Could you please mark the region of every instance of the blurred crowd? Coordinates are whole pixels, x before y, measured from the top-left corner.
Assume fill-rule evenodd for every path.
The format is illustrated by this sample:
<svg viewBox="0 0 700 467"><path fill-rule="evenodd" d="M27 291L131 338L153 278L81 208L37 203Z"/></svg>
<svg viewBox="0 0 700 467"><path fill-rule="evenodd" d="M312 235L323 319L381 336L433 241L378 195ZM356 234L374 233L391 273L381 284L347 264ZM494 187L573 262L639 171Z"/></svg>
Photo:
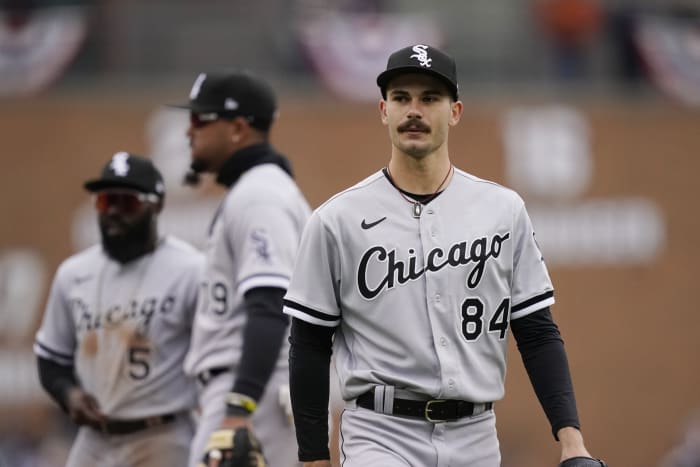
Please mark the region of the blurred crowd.
<svg viewBox="0 0 700 467"><path fill-rule="evenodd" d="M468 73L463 73L463 80L484 81L502 88L512 84L563 84L596 90L613 87L614 91L655 87L668 96L686 103L700 102L699 63L696 47L700 5L692 0L657 1L545 0L490 2L446 2L440 12L423 3L406 0L297 0L289 3L276 0L229 2L218 0L185 0L141 2L100 0L3 0L0 9L0 95L23 95L39 93L73 81L82 85L98 78L126 76L135 82L159 81L220 63L217 43L228 42L225 60L274 71L280 82L323 89L350 99L365 99L366 80L381 67L381 57L402 44L416 41L430 43L451 50ZM235 46L245 40L246 47Z"/></svg>

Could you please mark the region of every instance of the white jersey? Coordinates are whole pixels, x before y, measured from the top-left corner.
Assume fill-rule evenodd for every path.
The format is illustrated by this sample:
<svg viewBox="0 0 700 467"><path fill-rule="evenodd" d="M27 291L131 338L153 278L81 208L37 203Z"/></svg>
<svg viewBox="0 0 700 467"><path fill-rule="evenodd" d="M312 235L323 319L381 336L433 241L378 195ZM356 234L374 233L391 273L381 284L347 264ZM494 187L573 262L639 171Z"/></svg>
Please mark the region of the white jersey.
<svg viewBox="0 0 700 467"><path fill-rule="evenodd" d="M163 237L153 252L125 264L121 264L107 256L101 245L96 245L65 260L56 273L41 326L37 333L34 348L36 355L64 365L73 365L82 387L96 398L102 411L111 418L125 419L142 418L187 410L196 406L195 382L183 372L182 363L188 348L204 257L193 246L173 237Z"/></svg>
<svg viewBox="0 0 700 467"><path fill-rule="evenodd" d="M248 316L241 310L245 291L259 287L288 288L302 230L311 212L309 206L292 178L277 165L268 163L255 166L245 172L227 193L211 226L207 243L205 275L200 292L202 297L196 314L191 349L185 362L186 371L194 376L205 370L220 367L236 368L242 352L243 330ZM284 338L278 361L278 368L287 366L288 340Z"/></svg>
<svg viewBox="0 0 700 467"><path fill-rule="evenodd" d="M285 300L285 313L313 324L338 327L334 341L336 365L344 400L353 399L376 385L389 385L439 398L460 399L476 402L494 401L503 398L509 322L554 303L552 284L535 239L533 229L522 199L513 191L457 170L447 188L424 208L419 218L412 217L412 208L381 171L333 197L314 212L304 233L295 270Z"/></svg>

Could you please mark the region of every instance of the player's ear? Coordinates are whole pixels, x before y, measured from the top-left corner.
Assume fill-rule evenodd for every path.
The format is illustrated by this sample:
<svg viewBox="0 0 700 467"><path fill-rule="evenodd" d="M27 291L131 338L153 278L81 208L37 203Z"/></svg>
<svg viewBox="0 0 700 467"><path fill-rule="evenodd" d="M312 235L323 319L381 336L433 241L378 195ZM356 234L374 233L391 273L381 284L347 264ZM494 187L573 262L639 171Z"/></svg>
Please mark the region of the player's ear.
<svg viewBox="0 0 700 467"><path fill-rule="evenodd" d="M235 145L247 139L253 129L250 125L250 123L245 117L239 116L231 120L231 140Z"/></svg>
<svg viewBox="0 0 700 467"><path fill-rule="evenodd" d="M386 102L383 98L379 102L379 108L381 120L384 125L388 124L387 110Z"/></svg>
<svg viewBox="0 0 700 467"><path fill-rule="evenodd" d="M449 126L455 126L460 121L463 110L463 102L459 100L451 103L451 114L449 122Z"/></svg>

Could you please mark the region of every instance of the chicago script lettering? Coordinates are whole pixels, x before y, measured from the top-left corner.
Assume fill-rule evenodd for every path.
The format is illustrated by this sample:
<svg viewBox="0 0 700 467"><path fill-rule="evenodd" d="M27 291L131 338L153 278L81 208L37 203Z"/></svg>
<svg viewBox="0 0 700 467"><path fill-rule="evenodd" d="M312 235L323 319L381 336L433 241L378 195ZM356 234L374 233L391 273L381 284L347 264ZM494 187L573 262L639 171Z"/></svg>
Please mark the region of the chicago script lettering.
<svg viewBox="0 0 700 467"><path fill-rule="evenodd" d="M489 237L483 237L473 240L470 245L467 241L455 243L446 250L436 247L427 253L424 267L418 267L416 254L413 248L408 249L408 257L405 261L397 258L397 253L395 249L388 251L382 246L372 246L363 254L358 267L357 282L360 293L366 299L373 299L384 290L389 290L396 285L419 279L423 274L437 272L447 266L454 268L474 263L473 267L466 277L466 286L474 289L482 279L487 261L491 258L498 258L501 252L503 242L509 238L510 234L506 233L502 235L495 234L489 241ZM368 272L371 268L374 271L380 267L383 273L380 280L369 283Z"/></svg>
<svg viewBox="0 0 700 467"><path fill-rule="evenodd" d="M125 306L121 304L114 304L109 307L102 313L96 312L90 308L88 304L79 298L75 298L71 300L74 318L76 323L76 331L80 334L105 327L116 326L128 321L134 321L147 328L156 313L164 314L169 313L173 309L176 299L172 296L167 296L160 299L153 297L147 298L141 301L132 300Z"/></svg>

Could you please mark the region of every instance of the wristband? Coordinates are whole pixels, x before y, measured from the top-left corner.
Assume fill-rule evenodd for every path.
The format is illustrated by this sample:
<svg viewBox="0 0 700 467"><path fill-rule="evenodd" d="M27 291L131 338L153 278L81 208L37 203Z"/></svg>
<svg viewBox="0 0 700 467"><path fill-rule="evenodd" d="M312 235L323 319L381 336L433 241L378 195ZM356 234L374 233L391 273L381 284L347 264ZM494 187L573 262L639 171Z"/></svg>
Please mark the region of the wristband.
<svg viewBox="0 0 700 467"><path fill-rule="evenodd" d="M227 415L250 415L256 410L257 404L255 400L242 394L234 392L229 392L226 397Z"/></svg>

